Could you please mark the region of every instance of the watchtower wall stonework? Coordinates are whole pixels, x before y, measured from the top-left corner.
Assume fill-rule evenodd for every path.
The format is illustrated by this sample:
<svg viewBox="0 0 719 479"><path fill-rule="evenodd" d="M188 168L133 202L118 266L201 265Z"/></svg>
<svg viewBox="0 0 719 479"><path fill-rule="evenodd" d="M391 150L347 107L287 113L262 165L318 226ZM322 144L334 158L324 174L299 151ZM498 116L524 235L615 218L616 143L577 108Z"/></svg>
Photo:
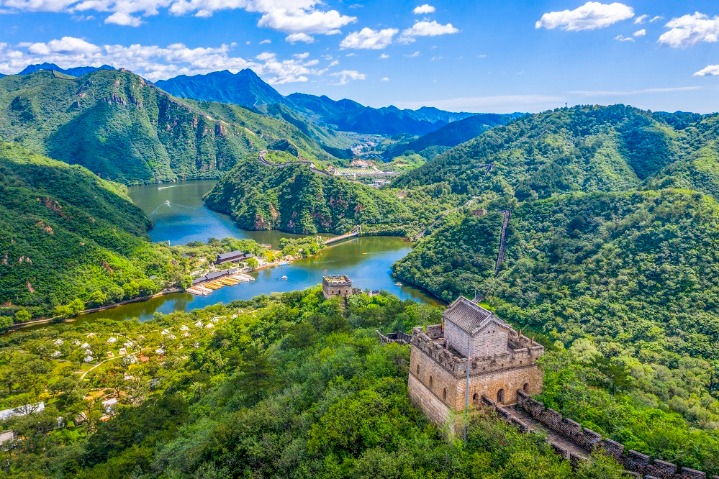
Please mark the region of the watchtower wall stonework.
<svg viewBox="0 0 719 479"><path fill-rule="evenodd" d="M446 346L440 325L428 327L427 332L418 327L413 331L408 384L410 398L434 423L443 424L448 420L451 411L462 411L465 407L467 387L467 358L460 356ZM479 405L483 395L489 397L501 404L514 404L517 400L517 391L521 389L530 394L537 394L542 391L543 375L535 361L543 352L543 347L537 345L531 340L513 331L510 335L511 339L505 344L505 352L491 356L471 358L469 366L469 402L474 406Z"/></svg>

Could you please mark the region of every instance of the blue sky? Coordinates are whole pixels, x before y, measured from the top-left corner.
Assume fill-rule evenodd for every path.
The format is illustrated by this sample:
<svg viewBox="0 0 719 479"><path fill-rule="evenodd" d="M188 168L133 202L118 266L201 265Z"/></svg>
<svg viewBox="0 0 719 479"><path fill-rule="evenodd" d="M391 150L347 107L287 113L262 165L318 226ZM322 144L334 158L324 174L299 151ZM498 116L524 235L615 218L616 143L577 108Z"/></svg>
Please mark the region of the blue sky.
<svg viewBox="0 0 719 479"><path fill-rule="evenodd" d="M625 103L653 110L719 112L719 3L715 0L590 2L580 1L429 1L205 0L0 0L0 73L15 73L29 63L50 61L63 67L106 64L128 68L151 80L226 69L236 71L249 66L284 94L297 91L353 99L372 106L394 105L413 108L428 104L445 109L484 112L539 111L564 105Z"/></svg>

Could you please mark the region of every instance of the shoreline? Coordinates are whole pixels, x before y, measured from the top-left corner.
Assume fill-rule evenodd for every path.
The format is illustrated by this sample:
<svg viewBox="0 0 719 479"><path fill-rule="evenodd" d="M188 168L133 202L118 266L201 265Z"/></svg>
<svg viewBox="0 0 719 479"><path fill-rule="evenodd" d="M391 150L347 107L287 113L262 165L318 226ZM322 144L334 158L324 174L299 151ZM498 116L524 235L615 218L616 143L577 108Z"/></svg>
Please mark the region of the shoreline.
<svg viewBox="0 0 719 479"><path fill-rule="evenodd" d="M40 325L69 323L73 322L80 316L112 309L124 305L148 301L155 298L171 294L186 292L183 288L166 288L159 292L149 296L138 297L123 301L84 310L79 313L75 316L70 318L60 319L56 317L38 319L11 325L4 334L10 333L18 330Z"/></svg>

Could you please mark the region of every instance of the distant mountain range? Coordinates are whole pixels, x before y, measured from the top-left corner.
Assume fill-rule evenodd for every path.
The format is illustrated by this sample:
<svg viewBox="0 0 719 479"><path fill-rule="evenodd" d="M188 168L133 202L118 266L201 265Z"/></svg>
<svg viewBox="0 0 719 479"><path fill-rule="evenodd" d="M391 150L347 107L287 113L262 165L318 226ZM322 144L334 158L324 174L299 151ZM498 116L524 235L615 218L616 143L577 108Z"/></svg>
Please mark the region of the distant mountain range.
<svg viewBox="0 0 719 479"><path fill-rule="evenodd" d="M451 122L463 119L473 115L472 113L454 113L428 107L424 107L417 110L403 110L392 106L380 108L368 107L347 99L336 101L324 96L295 93L284 97L251 70L246 69L234 74L224 71L192 76L179 76L171 79L155 82L158 87L178 97L199 100L232 103L266 112L270 106L279 104L301 113L320 125L329 126L336 130L375 134L406 134L421 135L434 131Z"/></svg>
<svg viewBox="0 0 719 479"><path fill-rule="evenodd" d="M26 75L34 73L41 70L54 71L68 75L78 77L80 77L98 70L115 70L114 67L107 65L103 65L99 67L86 66L64 69L53 63L44 63L38 64L30 65L17 74L20 75Z"/></svg>

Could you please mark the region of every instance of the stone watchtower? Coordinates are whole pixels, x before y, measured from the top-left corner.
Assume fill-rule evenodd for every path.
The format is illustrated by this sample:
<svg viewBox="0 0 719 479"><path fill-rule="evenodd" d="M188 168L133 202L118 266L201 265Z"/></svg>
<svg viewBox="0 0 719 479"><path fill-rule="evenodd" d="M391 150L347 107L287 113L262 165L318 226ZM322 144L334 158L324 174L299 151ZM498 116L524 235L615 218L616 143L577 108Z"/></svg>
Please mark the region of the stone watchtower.
<svg viewBox="0 0 719 479"><path fill-rule="evenodd" d="M346 298L353 293L352 281L350 279L347 275L341 275L339 276L323 276L323 294L326 300L334 296L341 296Z"/></svg>
<svg viewBox="0 0 719 479"><path fill-rule="evenodd" d="M519 333L491 312L461 296L443 312L444 327L440 325L429 326L424 332L421 327L413 329L408 386L410 398L435 423L442 424L448 420L450 411L463 411L465 407L467 384L467 370L469 361L469 403L476 405L480 403L482 396L505 405L516 403L518 389L530 394L541 393L544 377L535 362L544 352L544 348L529 338Z"/></svg>

